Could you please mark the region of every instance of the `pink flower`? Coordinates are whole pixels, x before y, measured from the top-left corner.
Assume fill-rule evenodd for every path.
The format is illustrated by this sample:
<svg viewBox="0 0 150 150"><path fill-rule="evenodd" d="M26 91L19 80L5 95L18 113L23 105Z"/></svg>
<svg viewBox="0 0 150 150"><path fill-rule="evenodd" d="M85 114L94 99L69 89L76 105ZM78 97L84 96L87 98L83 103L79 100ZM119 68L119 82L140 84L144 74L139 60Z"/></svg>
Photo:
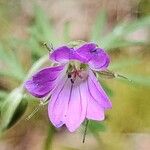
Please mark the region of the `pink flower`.
<svg viewBox="0 0 150 150"><path fill-rule="evenodd" d="M96 79L95 71L100 71L105 70L108 66L110 61L109 57L105 51L97 46L95 43L86 43L77 47L71 48L67 46L62 46L54 50L50 55L50 59L57 65L53 67L46 68L33 75L32 79L26 81L25 86L28 91L33 95L37 97L42 98L50 94L50 100L48 106L48 112L49 118L53 125L58 128L62 126L62 125L66 125L69 131L72 132L76 130L86 118L88 119L100 121L104 120L105 116L104 113L105 109L108 109L112 107L112 105L108 97L103 89L100 84L97 78Z"/></svg>

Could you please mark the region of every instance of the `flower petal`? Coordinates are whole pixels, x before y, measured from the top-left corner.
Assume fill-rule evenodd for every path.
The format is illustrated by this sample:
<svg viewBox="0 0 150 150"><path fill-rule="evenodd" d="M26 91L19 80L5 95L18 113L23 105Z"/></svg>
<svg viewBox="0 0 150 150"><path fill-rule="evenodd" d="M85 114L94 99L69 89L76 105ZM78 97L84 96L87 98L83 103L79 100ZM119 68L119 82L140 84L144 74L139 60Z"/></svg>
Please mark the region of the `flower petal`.
<svg viewBox="0 0 150 150"><path fill-rule="evenodd" d="M87 101L86 116L87 119L98 120L103 120L104 118L104 110L97 101L94 100L91 96L89 92L87 81L85 83L81 88L81 93L83 94L81 94L84 100L85 99Z"/></svg>
<svg viewBox="0 0 150 150"><path fill-rule="evenodd" d="M101 121L105 119L104 108L102 108L89 94L88 101L87 111L86 118L89 119L94 120Z"/></svg>
<svg viewBox="0 0 150 150"><path fill-rule="evenodd" d="M68 108L68 103L70 94L69 90L70 92L71 87L70 80L69 81L67 77L64 77L63 80L61 80L59 84L56 88L52 93L51 100L49 103L48 108L48 113L50 120L53 124L54 126L58 128L62 126L65 122L66 115Z"/></svg>
<svg viewBox="0 0 150 150"><path fill-rule="evenodd" d="M58 77L59 74L63 71L64 67L65 66L59 66L55 67L52 67L46 68L40 71L34 75L33 74L32 78L26 81L24 87L25 85L25 87L33 96L41 98L41 97L45 97L55 86L55 82Z"/></svg>
<svg viewBox="0 0 150 150"><path fill-rule="evenodd" d="M110 60L109 56L108 55L103 49L99 48L97 48L96 50L95 48L95 52L94 50L91 55L92 55L92 57L89 62L90 63L88 63L91 69L93 70L97 70L97 71L106 69L108 67Z"/></svg>
<svg viewBox="0 0 150 150"><path fill-rule="evenodd" d="M111 100L110 102L109 98L101 86L99 82L92 71L90 69L89 72L88 85L90 94L95 100L96 101L103 107L107 109L107 108L111 108L112 107Z"/></svg>
<svg viewBox="0 0 150 150"><path fill-rule="evenodd" d="M93 43L87 43L81 46L75 50L80 57L81 61L82 62L86 62L84 63L89 62L90 58L91 60L92 54L91 56L91 51L97 47L97 45Z"/></svg>
<svg viewBox="0 0 150 150"><path fill-rule="evenodd" d="M84 120L86 115L87 102L85 97L83 97L82 92L83 87L84 89L85 82L80 83L80 85L76 84L76 80L74 84L72 84L72 87L70 91L70 97L68 105L68 110L66 120L66 125L70 132L74 132L81 124ZM84 92L83 94L85 94Z"/></svg>
<svg viewBox="0 0 150 150"><path fill-rule="evenodd" d="M68 62L69 60L74 58L74 53L73 55L74 51L74 50L66 46L62 46L60 47L55 49L50 55L50 59L52 59L52 60L57 62L64 63Z"/></svg>
<svg viewBox="0 0 150 150"><path fill-rule="evenodd" d="M109 64L110 60L108 55L103 49L96 47L98 46L94 43L87 43L83 45L77 49L76 48L76 53L81 57L78 57L80 61L84 63L88 63L91 69L96 70L103 70L107 68Z"/></svg>

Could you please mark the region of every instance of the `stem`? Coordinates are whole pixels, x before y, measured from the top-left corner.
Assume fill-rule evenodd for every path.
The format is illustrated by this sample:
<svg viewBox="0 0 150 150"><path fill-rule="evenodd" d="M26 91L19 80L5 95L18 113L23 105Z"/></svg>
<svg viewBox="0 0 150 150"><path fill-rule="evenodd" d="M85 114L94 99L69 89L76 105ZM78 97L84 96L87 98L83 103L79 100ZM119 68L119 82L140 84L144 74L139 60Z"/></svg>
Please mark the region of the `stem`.
<svg viewBox="0 0 150 150"><path fill-rule="evenodd" d="M46 150L50 150L52 145L52 141L54 133L54 129L52 125L49 125L47 131L47 137L45 138L44 147L43 149Z"/></svg>
<svg viewBox="0 0 150 150"><path fill-rule="evenodd" d="M83 136L83 141L82 141L84 144L86 136L87 132L87 131L89 120L86 121L85 130Z"/></svg>

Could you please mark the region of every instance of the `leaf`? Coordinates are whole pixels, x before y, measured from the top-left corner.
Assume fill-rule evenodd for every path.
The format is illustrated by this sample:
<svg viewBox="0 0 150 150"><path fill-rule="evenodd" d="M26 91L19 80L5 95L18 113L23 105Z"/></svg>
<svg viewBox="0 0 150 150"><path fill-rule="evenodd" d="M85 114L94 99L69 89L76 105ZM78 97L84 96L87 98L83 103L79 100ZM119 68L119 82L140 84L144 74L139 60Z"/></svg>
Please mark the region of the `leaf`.
<svg viewBox="0 0 150 150"><path fill-rule="evenodd" d="M137 45L135 46L139 46L147 44L146 42L142 41L131 41L116 39L112 39L110 42L108 39L108 43L105 45L104 43L100 45L103 47L107 50L111 50L109 49L114 50L116 50L114 49L120 48L133 46Z"/></svg>
<svg viewBox="0 0 150 150"><path fill-rule="evenodd" d="M8 93L5 91L0 90L0 99L6 97Z"/></svg>
<svg viewBox="0 0 150 150"><path fill-rule="evenodd" d="M69 22L66 22L64 25L63 37L64 41L65 42L69 42L70 41L69 32L70 26Z"/></svg>
<svg viewBox="0 0 150 150"><path fill-rule="evenodd" d="M13 70L12 72L10 68L9 71L7 70L8 71L4 70L0 70L0 76L4 77L8 77L14 79L22 81L22 80L25 78L19 75L15 72L13 74Z"/></svg>
<svg viewBox="0 0 150 150"><path fill-rule="evenodd" d="M11 63L10 65L11 69L11 73L17 74L15 75L19 77L18 78L23 80L25 76L25 73L23 67L21 63L17 57L15 52L14 51L10 51Z"/></svg>
<svg viewBox="0 0 150 150"><path fill-rule="evenodd" d="M140 60L139 59L131 58L133 59L125 58L127 59L124 58L120 60L119 60L116 62L111 63L109 68L111 69L109 70L117 70L123 68L124 69L126 67L133 65L139 64L140 62Z"/></svg>
<svg viewBox="0 0 150 150"><path fill-rule="evenodd" d="M36 40L38 40L38 42L46 42L48 43L49 41L54 44L58 44L59 40L58 41L58 37L56 37L56 35L54 31L54 28L50 22L48 17L44 12L41 7L40 7L36 5L35 5L34 9L35 17L34 32L37 37L40 37Z"/></svg>
<svg viewBox="0 0 150 150"><path fill-rule="evenodd" d="M3 61L8 63L8 56L6 50L5 52L3 46L0 42L0 59Z"/></svg>
<svg viewBox="0 0 150 150"><path fill-rule="evenodd" d="M27 101L23 100L22 101L23 95L23 93L21 88L17 88L15 89L9 94L7 98L4 102L1 108L1 130L3 131L9 128L14 124L16 123L18 119L22 116L26 109L27 105Z"/></svg>
<svg viewBox="0 0 150 150"><path fill-rule="evenodd" d="M106 128L104 124L104 123L96 121L92 121L90 120L88 127L90 131L94 134L95 133L97 133L101 131L105 131L106 129Z"/></svg>
<svg viewBox="0 0 150 150"><path fill-rule="evenodd" d="M121 35L126 35L140 29L150 25L150 16L146 16L148 17L145 17L135 20L131 22L125 23L127 22L124 22L118 25L114 28L113 33L114 35L123 36Z"/></svg>
<svg viewBox="0 0 150 150"><path fill-rule="evenodd" d="M102 33L106 24L107 16L105 11L100 11L100 12L97 18L96 17L96 21L92 29L91 36L91 40L95 41L95 42L99 40L102 36Z"/></svg>
<svg viewBox="0 0 150 150"><path fill-rule="evenodd" d="M144 76L140 75L132 74L129 74L125 75L126 77L132 81L132 82L129 83L133 84L145 86L150 86L150 77L147 77L143 75ZM122 80L125 81L127 80ZM130 82L126 82L128 83Z"/></svg>
<svg viewBox="0 0 150 150"><path fill-rule="evenodd" d="M113 90L108 86L106 86L108 85L104 83L106 82L100 82L106 93L107 94L111 97L114 95Z"/></svg>
<svg viewBox="0 0 150 150"><path fill-rule="evenodd" d="M125 22L118 25L114 28L112 32L111 32L107 35L103 37L100 40L99 38L98 44L102 46L100 47L106 48L104 49L110 50L114 48L118 48L130 46L137 45L145 44L145 41L129 41L125 40L125 37L130 33L132 33L137 30L145 27L150 25L150 17L145 17L140 19L139 19L132 22L128 22L128 23Z"/></svg>
<svg viewBox="0 0 150 150"><path fill-rule="evenodd" d="M2 44L0 44L0 57L3 62L9 67L9 71L2 71L4 70L0 71L1 76L2 75L7 75L12 76L17 78L15 79L23 80L25 76L24 70L21 64L21 63L17 57L14 51L13 50L9 50L8 52L8 50L4 48Z"/></svg>
<svg viewBox="0 0 150 150"><path fill-rule="evenodd" d="M36 39L32 37L27 41L28 45L28 47L31 51L33 55L34 54L38 56L39 57L43 55L45 51L44 50L44 46L43 49L39 46L39 44L36 40Z"/></svg>
<svg viewBox="0 0 150 150"><path fill-rule="evenodd" d="M16 109L16 110L12 118L10 123L9 123L7 128L9 128L13 126L22 116L26 110L27 106L28 103L26 99L22 99L22 100Z"/></svg>
<svg viewBox="0 0 150 150"><path fill-rule="evenodd" d="M0 111L1 109L2 103L3 103L5 98L7 97L8 93L4 91L0 91Z"/></svg>

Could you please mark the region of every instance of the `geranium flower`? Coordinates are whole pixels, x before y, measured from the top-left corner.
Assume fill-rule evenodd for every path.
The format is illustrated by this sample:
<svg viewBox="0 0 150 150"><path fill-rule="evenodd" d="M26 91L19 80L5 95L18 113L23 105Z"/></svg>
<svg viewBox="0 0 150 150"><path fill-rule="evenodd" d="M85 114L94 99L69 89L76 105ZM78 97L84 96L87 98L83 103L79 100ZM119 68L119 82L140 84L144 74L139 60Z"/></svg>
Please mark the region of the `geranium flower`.
<svg viewBox="0 0 150 150"><path fill-rule="evenodd" d="M66 126L71 133L76 130L81 124L85 119L88 119L100 121L104 120L105 116L104 113L105 109L108 109L112 107L112 105L107 95L101 86L96 76L96 71L101 71L106 70L109 64L110 60L108 54L104 50L100 48L94 43L85 43L81 45L73 47L66 46L62 46L55 49L50 53L49 58L54 62L55 66L46 68L38 72L29 79L25 84L25 88L34 96L40 98L47 97L45 96L50 95L50 100L48 106L48 115L50 120L54 126L58 128L63 125L67 125Z"/></svg>

